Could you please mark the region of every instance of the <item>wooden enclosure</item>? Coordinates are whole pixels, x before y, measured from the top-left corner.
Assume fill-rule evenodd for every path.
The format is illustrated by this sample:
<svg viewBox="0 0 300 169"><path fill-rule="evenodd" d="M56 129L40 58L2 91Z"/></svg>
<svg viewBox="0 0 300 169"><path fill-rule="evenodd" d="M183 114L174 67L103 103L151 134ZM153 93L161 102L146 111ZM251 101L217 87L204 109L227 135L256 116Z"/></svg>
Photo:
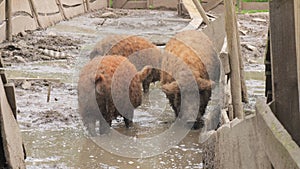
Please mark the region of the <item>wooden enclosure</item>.
<svg viewBox="0 0 300 169"><path fill-rule="evenodd" d="M299 88L300 84L299 77L300 68L299 59L299 50L300 46L299 39L299 2L296 0L287 0L283 2L282 0L274 0L270 2L270 40L272 80L272 110L276 116L290 134L295 141L300 145L300 134L299 130L300 128L299 93Z"/></svg>
<svg viewBox="0 0 300 169"><path fill-rule="evenodd" d="M2 59L0 56L0 76L1 74L0 83L0 168L13 168L25 169L25 151L23 148L23 143L21 133L18 124L16 120L17 116L16 111L16 101L14 91L14 84L8 83L4 72Z"/></svg>
<svg viewBox="0 0 300 169"><path fill-rule="evenodd" d="M134 0L136 1L128 0L114 0L113 3L113 8L117 8L132 9L152 9L159 8L172 9L176 10L178 2L178 0L141 0Z"/></svg>
<svg viewBox="0 0 300 169"><path fill-rule="evenodd" d="M240 0L239 5L239 10L269 10L269 2L244 2L241 0Z"/></svg>
<svg viewBox="0 0 300 169"><path fill-rule="evenodd" d="M41 0L30 0L26 1L16 0L2 0L0 3L0 42L6 39L11 41L11 36L16 34L20 32L24 32L26 30L34 30L38 28L45 28L54 24L62 20L69 19L73 17L84 13L90 11L99 9L104 8L108 6L108 0L49 0L45 1Z"/></svg>

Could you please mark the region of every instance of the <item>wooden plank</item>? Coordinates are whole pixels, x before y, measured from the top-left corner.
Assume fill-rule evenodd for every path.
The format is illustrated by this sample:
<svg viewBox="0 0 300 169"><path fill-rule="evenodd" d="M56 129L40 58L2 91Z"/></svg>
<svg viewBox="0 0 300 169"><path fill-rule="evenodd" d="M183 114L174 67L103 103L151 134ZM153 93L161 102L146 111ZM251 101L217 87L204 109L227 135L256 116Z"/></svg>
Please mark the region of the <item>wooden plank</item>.
<svg viewBox="0 0 300 169"><path fill-rule="evenodd" d="M2 82L5 84L7 83L7 79L5 74L5 70L2 68L0 68L0 74Z"/></svg>
<svg viewBox="0 0 300 169"><path fill-rule="evenodd" d="M59 7L56 1L57 0L46 0L48 1L40 0L30 0L32 4L32 6L38 19L39 25L43 28L53 25L58 22L62 20L63 20Z"/></svg>
<svg viewBox="0 0 300 169"><path fill-rule="evenodd" d="M193 1L195 5L203 20L205 24L209 25L210 22L202 6L198 0L193 0Z"/></svg>
<svg viewBox="0 0 300 169"><path fill-rule="evenodd" d="M99 0L93 1L87 0L89 3L89 9L93 11L96 10L106 8L108 5L108 1L106 0Z"/></svg>
<svg viewBox="0 0 300 169"><path fill-rule="evenodd" d="M127 1L127 3L122 7L125 9L146 9L147 7L147 1Z"/></svg>
<svg viewBox="0 0 300 169"><path fill-rule="evenodd" d="M269 10L269 2L246 2L240 1L240 9L243 10Z"/></svg>
<svg viewBox="0 0 300 169"><path fill-rule="evenodd" d="M223 2L223 0L210 0L206 3L203 3L203 7L206 12L207 12L213 9L219 5L219 4Z"/></svg>
<svg viewBox="0 0 300 169"><path fill-rule="evenodd" d="M227 75L230 73L230 66L228 53L227 44L227 39L225 38L223 47L222 48L219 56L222 63L223 70L226 76Z"/></svg>
<svg viewBox="0 0 300 169"><path fill-rule="evenodd" d="M224 41L223 41L226 36L225 25L225 17L223 12L222 14L218 15L216 19L217 20L212 21L209 25L202 30L210 39L214 44L214 46L218 53L219 52L220 52L223 46ZM223 11L224 13L224 10Z"/></svg>
<svg viewBox="0 0 300 169"><path fill-rule="evenodd" d="M5 7L6 5L5 0L1 0L3 1L0 0L0 18L0 22L2 22L6 19L5 16L6 8Z"/></svg>
<svg viewBox="0 0 300 169"><path fill-rule="evenodd" d="M297 65L298 81L298 96L300 96L300 47L299 49L300 43L300 4L299 0L294 0L294 4L295 18L295 23L296 39L296 46L298 46L297 50L296 48L297 58ZM299 108L300 106L300 98L299 100Z"/></svg>
<svg viewBox="0 0 300 169"><path fill-rule="evenodd" d="M26 30L35 30L38 26L36 22L33 17L26 15L28 16L24 16L20 15L18 16L14 16L12 20L12 34L15 35L21 32L24 32Z"/></svg>
<svg viewBox="0 0 300 169"><path fill-rule="evenodd" d="M178 0L162 0L164 1L160 0L148 0L150 5L152 5L154 9L155 8L162 8L171 9L175 9L177 8Z"/></svg>
<svg viewBox="0 0 300 169"><path fill-rule="evenodd" d="M5 17L6 7L5 7L6 5L4 0L0 3L0 43L6 39L6 26Z"/></svg>
<svg viewBox="0 0 300 169"><path fill-rule="evenodd" d="M126 4L128 0L114 0L113 3L113 8L123 8L125 4Z"/></svg>
<svg viewBox="0 0 300 169"><path fill-rule="evenodd" d="M201 24L202 24L203 20L195 5L192 1L188 0L182 0L182 2L185 8L188 12L190 17L191 17L192 21L184 28L180 31L190 30L193 30L198 29Z"/></svg>
<svg viewBox="0 0 300 169"><path fill-rule="evenodd" d="M21 11L24 13L26 13L30 15L31 15L32 11L31 10L30 5L28 1L12 0L11 0L12 2L11 1L12 5L12 14L14 15L16 12Z"/></svg>
<svg viewBox="0 0 300 169"><path fill-rule="evenodd" d="M8 83L4 85L5 91L7 98L9 104L13 114L16 120L17 118L17 109L16 102L15 91L15 87L13 83Z"/></svg>
<svg viewBox="0 0 300 169"><path fill-rule="evenodd" d="M262 145L258 137L258 134L256 128L256 118L253 114L252 116L248 116L245 120L235 119L231 122L220 127L217 131L217 136L215 152L216 157L214 158L215 164L214 168L227 169L236 169L234 168L243 169L271 169L271 164L262 148Z"/></svg>
<svg viewBox="0 0 300 169"><path fill-rule="evenodd" d="M3 57L2 59L2 54L0 52L0 68L3 68L4 66Z"/></svg>
<svg viewBox="0 0 300 169"><path fill-rule="evenodd" d="M6 97L0 97L0 115L1 137L3 138L3 142L4 152L8 168L19 169L25 169L24 154L22 143L22 139L18 124L17 123L14 117L11 109ZM3 84L1 79L0 82L0 96L6 96Z"/></svg>
<svg viewBox="0 0 300 169"><path fill-rule="evenodd" d="M30 2L28 1L11 0L12 2L12 16L13 14L12 21L12 34L15 35L26 30L35 30L38 26L36 21L33 15L33 13L31 9Z"/></svg>
<svg viewBox="0 0 300 169"><path fill-rule="evenodd" d="M265 73L266 79L265 83L266 81L265 90L265 95L267 98L267 103L269 103L273 100L272 91L272 74L271 70L272 72L271 63L271 57L270 40L270 34L268 30L268 36L266 48L265 57Z"/></svg>
<svg viewBox="0 0 300 169"><path fill-rule="evenodd" d="M62 16L64 16L68 19L72 18L72 17L76 16L85 12L85 8L83 2L83 0L59 0L61 8L62 8L62 11L64 15Z"/></svg>
<svg viewBox="0 0 300 169"><path fill-rule="evenodd" d="M38 14L37 10L33 1L35 0L30 0L27 2L29 2L31 9L33 17L36 22L38 26L38 27L42 27L42 25L38 16Z"/></svg>
<svg viewBox="0 0 300 169"><path fill-rule="evenodd" d="M274 168L283 169L300 169L300 150L299 146L295 143L289 134L286 130L277 119L274 115L270 108L265 102L264 100L258 100L256 105L257 123L257 128L259 135L259 137L263 144L263 148L268 156L269 159L274 167Z"/></svg>
<svg viewBox="0 0 300 169"><path fill-rule="evenodd" d="M231 83L232 103L235 116L239 118L239 119L243 119L244 117L243 107L242 102L241 87L240 62L239 51L240 49L238 45L237 34L237 25L235 11L235 7L232 1L230 0L226 0L224 1L225 5L225 19L227 36L228 48L228 52L230 57L231 71Z"/></svg>
<svg viewBox="0 0 300 169"><path fill-rule="evenodd" d="M270 2L270 26L271 48L272 57L271 58L272 65L273 91L273 97L275 101L275 108L274 112L276 116L283 125L292 136L299 146L300 144L300 134L299 130L300 126L299 97L298 92L297 56L296 52L297 48L296 44L294 10L294 0L284 0L284 4L282 0L274 0Z"/></svg>
<svg viewBox="0 0 300 169"><path fill-rule="evenodd" d="M222 119L223 124L229 123L230 121L228 116L226 110L223 109L221 112L222 117L221 115Z"/></svg>

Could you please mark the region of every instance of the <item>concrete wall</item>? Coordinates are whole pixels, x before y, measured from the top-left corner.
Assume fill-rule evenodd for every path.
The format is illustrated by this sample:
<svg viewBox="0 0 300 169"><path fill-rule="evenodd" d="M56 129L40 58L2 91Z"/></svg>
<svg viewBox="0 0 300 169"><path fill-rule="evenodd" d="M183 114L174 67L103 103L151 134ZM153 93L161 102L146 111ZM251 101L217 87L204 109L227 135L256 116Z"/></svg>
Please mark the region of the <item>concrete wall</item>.
<svg viewBox="0 0 300 169"><path fill-rule="evenodd" d="M275 169L291 168L296 169L300 169L300 149L288 133L276 118L269 107L262 101L258 101L256 108L256 115L247 116L245 120L240 120L236 119L224 125L217 130L209 133L210 135L207 140L203 143L204 151L203 157L204 161L204 168L211 169L235 168L244 169L271 169L272 167Z"/></svg>
<svg viewBox="0 0 300 169"><path fill-rule="evenodd" d="M46 0L12 0L12 34L17 34L26 30L34 30L40 27L43 28L49 27L62 20L69 19L73 17L84 13L93 10L95 10L107 7L107 0ZM6 39L6 31L5 10L6 0L0 0L0 42Z"/></svg>

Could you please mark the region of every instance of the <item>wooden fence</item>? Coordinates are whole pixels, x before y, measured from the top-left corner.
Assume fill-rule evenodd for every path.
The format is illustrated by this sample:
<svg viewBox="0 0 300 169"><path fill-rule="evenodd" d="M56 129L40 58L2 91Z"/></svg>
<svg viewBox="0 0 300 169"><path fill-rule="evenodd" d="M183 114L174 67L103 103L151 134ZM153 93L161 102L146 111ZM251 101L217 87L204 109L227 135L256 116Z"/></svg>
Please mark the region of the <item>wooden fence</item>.
<svg viewBox="0 0 300 169"><path fill-rule="evenodd" d="M3 67L3 63L0 54L0 77L1 75L0 82L0 121L0 168L14 168L25 169L25 164L24 159L26 155L22 145L22 138L19 126L16 120L17 116L16 109L16 102L14 90L14 84L8 83L5 74Z"/></svg>
<svg viewBox="0 0 300 169"><path fill-rule="evenodd" d="M62 20L69 19L73 17L84 13L93 10L104 8L108 6L108 0L46 0L48 1L40 0L0 0L0 42L6 39L10 39L12 34L13 35L26 30L34 30L38 28L45 28L54 24Z"/></svg>
<svg viewBox="0 0 300 169"><path fill-rule="evenodd" d="M263 102L265 101L259 100L256 106L256 114L254 115L247 116L244 120L236 119L223 125L216 131L212 131L207 140L203 143L204 151L203 157L204 161L204 169L211 169L233 168L246 169L288 169L286 168L300 169L300 148L293 140L289 134L277 119L268 105Z"/></svg>
<svg viewBox="0 0 300 169"><path fill-rule="evenodd" d="M238 4L239 4L239 10L269 10L269 2L244 2L241 0L240 1Z"/></svg>

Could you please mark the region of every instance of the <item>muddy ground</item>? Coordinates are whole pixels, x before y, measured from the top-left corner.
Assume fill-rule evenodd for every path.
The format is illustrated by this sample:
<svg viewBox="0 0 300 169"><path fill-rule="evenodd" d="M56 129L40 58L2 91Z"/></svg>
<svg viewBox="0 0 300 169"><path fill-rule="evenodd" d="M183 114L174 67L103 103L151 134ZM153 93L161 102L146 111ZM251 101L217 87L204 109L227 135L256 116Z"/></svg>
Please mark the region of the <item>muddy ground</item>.
<svg viewBox="0 0 300 169"><path fill-rule="evenodd" d="M165 153L151 158L130 159L114 155L96 146L96 144L87 137L82 125L80 117L77 111L77 93L76 89L79 69L88 61L88 56L94 44L108 34L133 34L142 36L147 38L157 45L164 45L171 36L188 24L188 20L175 21L178 17L176 11L115 10L101 11L96 12L77 17L69 21L64 21L45 30L41 30L24 32L13 38L13 43L0 43L0 51L6 67L7 75L16 84L16 95L18 111L18 121L21 128L28 157L26 161L28 168L164 168L202 168L201 151L198 142L198 131L191 131L184 140ZM253 111L256 98L264 96L264 67L263 62L266 43L268 23L268 14L264 13L256 14L242 14L238 15L243 58L244 62L250 103L245 105L246 109ZM139 130L138 136L154 135L163 131L171 125L174 120L174 115L166 99L157 86L152 85L148 102L144 102L142 106L136 110L138 115L134 117L135 128ZM122 133L124 125L120 120L114 122L113 126ZM49 88L51 92L49 103L47 100Z"/></svg>

